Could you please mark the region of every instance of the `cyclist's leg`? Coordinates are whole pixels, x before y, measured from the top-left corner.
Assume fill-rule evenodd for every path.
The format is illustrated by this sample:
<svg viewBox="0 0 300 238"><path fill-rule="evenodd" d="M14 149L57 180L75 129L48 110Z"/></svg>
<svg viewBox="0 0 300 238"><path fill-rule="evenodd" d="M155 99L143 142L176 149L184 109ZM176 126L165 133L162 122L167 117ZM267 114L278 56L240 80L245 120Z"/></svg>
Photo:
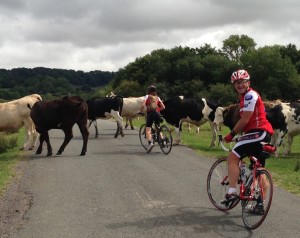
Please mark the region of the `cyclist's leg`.
<svg viewBox="0 0 300 238"><path fill-rule="evenodd" d="M150 145L151 141L152 143L151 128L153 123L155 119L152 112L148 112L147 114L146 127L146 137Z"/></svg>
<svg viewBox="0 0 300 238"><path fill-rule="evenodd" d="M231 152L230 151L228 158L228 172L229 186L227 194L226 194L224 199L221 200L221 204L226 204L228 205L234 201L237 200L238 196L236 190L237 185L240 172L239 163L240 159L235 153Z"/></svg>

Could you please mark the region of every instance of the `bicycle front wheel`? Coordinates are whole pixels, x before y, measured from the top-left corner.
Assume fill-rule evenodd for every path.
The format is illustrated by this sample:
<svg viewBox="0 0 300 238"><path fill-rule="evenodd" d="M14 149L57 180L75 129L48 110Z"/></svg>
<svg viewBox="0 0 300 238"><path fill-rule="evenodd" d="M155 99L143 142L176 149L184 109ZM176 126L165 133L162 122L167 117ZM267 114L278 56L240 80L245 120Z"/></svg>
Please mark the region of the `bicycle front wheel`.
<svg viewBox="0 0 300 238"><path fill-rule="evenodd" d="M246 188L246 191L250 192L253 197L253 199L243 201L242 206L242 217L244 224L248 230L252 230L256 229L262 224L266 217L270 208L272 202L273 192L273 184L271 176L269 172L265 169L259 169L256 174L256 178L254 181L253 177L250 182L249 180L249 184Z"/></svg>
<svg viewBox="0 0 300 238"><path fill-rule="evenodd" d="M159 133L159 140L158 142L161 149L164 154L169 154L172 148L173 142L172 136L170 130L166 125L162 125L160 128Z"/></svg>
<svg viewBox="0 0 300 238"><path fill-rule="evenodd" d="M233 208L239 203L240 199L235 200L232 204L221 204L220 201L225 198L225 196L228 190L229 185L228 174L228 168L227 157L226 157L218 159L215 163L214 163L209 171L207 179L207 190L208 196L212 204L218 209L222 211L224 211L229 210Z"/></svg>
<svg viewBox="0 0 300 238"><path fill-rule="evenodd" d="M142 124L139 130L139 137L141 144L146 151L147 149L149 144L146 137L146 124Z"/></svg>

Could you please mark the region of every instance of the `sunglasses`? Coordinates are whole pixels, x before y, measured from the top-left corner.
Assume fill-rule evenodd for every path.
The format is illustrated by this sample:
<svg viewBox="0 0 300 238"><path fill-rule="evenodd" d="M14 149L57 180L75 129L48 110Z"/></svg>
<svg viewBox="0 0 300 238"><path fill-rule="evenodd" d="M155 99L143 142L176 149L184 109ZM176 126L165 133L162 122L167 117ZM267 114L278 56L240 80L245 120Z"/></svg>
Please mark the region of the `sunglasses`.
<svg viewBox="0 0 300 238"><path fill-rule="evenodd" d="M246 80L238 80L233 83L236 85L240 85L245 83L249 81L250 80L244 79Z"/></svg>

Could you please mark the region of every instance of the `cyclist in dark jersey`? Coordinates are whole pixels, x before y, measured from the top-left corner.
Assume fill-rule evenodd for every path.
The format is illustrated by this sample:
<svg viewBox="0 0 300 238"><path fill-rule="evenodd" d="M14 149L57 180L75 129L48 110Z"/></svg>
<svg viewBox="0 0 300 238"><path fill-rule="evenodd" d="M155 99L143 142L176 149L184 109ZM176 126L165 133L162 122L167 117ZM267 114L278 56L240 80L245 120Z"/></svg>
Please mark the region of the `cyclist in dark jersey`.
<svg viewBox="0 0 300 238"><path fill-rule="evenodd" d="M157 96L156 87L152 85L150 85L147 90L147 94L144 98L144 100L142 104L141 109L140 111L143 112L145 106L147 109L146 129L146 137L148 141L149 145L147 151L149 154L154 146L154 145L152 142L151 133L151 129L153 122L160 122L160 121L162 117L160 113L160 111L165 109L165 106L160 98ZM151 109L149 106L150 102L149 95L157 97L157 102L156 100L157 107L155 110L151 110Z"/></svg>
<svg viewBox="0 0 300 238"><path fill-rule="evenodd" d="M240 172L239 165L240 158L251 155L258 158L262 150L260 142L264 142L269 143L274 132L272 127L266 118L266 114L262 99L259 94L250 87L250 76L246 70L236 70L231 77L231 82L234 86L234 88L239 95L240 99L240 119L230 133L226 136L224 138L226 142L231 142L233 138L237 134L244 134L235 145L228 157L228 166L229 188L225 198L220 202L223 204L229 204L237 198L236 188Z"/></svg>

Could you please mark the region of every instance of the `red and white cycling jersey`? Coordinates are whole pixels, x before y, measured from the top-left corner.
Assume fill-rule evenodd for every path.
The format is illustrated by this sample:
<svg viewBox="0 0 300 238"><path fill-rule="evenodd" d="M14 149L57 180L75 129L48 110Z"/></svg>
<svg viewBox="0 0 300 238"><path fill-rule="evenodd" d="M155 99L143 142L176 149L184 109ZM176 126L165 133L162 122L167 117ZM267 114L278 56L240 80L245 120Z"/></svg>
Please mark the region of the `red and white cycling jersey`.
<svg viewBox="0 0 300 238"><path fill-rule="evenodd" d="M244 132L246 133L251 130L264 130L271 134L271 136L274 132L272 127L268 120L266 118L266 114L264 105L262 100L258 93L251 88L249 88L249 89L245 94L241 96L240 101L240 114L241 116L244 111L249 111L253 112L253 113L246 127L244 128Z"/></svg>

